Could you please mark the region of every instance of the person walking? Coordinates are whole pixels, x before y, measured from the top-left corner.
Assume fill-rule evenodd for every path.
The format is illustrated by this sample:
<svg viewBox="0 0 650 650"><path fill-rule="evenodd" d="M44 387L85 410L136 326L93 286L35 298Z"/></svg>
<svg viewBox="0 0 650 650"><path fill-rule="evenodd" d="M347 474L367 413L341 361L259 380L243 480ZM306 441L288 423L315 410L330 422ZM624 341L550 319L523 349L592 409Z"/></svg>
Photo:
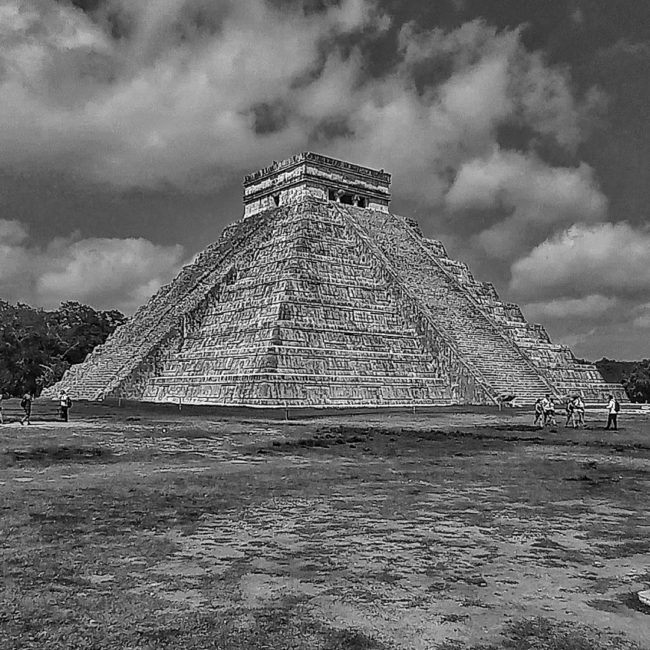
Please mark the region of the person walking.
<svg viewBox="0 0 650 650"><path fill-rule="evenodd" d="M574 419L576 427L580 428L585 426L585 404L581 396L577 395L574 401Z"/></svg>
<svg viewBox="0 0 650 650"><path fill-rule="evenodd" d="M543 424L544 428L547 424L551 424L556 427L555 416L555 407L553 397L552 399L548 393L542 400L541 405L543 413Z"/></svg>
<svg viewBox="0 0 650 650"><path fill-rule="evenodd" d="M613 428L613 430L617 430L617 416L620 409L620 405L613 395L609 395L609 401L607 406L608 416L608 420L605 429L610 430L608 429Z"/></svg>
<svg viewBox="0 0 650 650"><path fill-rule="evenodd" d="M548 423L552 427L557 427L557 423L555 417L555 401L553 397L550 397L550 400L548 402L548 406L545 412L545 423Z"/></svg>
<svg viewBox="0 0 650 650"><path fill-rule="evenodd" d="M23 409L25 414L21 421L21 425L25 424L30 425L31 421L31 414L32 410L33 396L29 393L25 393L22 399L20 404Z"/></svg>
<svg viewBox="0 0 650 650"><path fill-rule="evenodd" d="M567 401L566 410L566 417L565 428L568 427L570 422L571 422L573 428L576 428L575 411L575 402L573 397L569 397Z"/></svg>
<svg viewBox="0 0 650 650"><path fill-rule="evenodd" d="M542 398L541 403L540 402L543 415L543 426L545 426L546 425L547 415L548 410L550 406L550 395L546 394L544 398Z"/></svg>
<svg viewBox="0 0 650 650"><path fill-rule="evenodd" d="M60 391L59 400L59 405L60 417L63 422L68 422L68 412L72 405L72 402L65 389Z"/></svg>
<svg viewBox="0 0 650 650"><path fill-rule="evenodd" d="M534 426L538 426L543 427L544 426L543 421L544 414L544 410L542 405L542 401L539 397L535 402L534 409L535 417L534 422Z"/></svg>

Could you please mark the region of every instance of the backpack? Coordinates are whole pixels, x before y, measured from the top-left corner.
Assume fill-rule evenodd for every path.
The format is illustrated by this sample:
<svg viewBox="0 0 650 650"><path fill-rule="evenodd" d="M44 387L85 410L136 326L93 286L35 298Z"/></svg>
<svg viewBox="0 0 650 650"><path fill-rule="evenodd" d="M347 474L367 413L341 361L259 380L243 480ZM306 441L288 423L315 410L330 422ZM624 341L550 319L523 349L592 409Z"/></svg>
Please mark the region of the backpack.
<svg viewBox="0 0 650 650"><path fill-rule="evenodd" d="M620 412L620 403L616 399L615 402L614 409L616 413Z"/></svg>
<svg viewBox="0 0 650 650"><path fill-rule="evenodd" d="M24 409L27 403L27 402L26 398L23 397L20 403L20 406Z"/></svg>

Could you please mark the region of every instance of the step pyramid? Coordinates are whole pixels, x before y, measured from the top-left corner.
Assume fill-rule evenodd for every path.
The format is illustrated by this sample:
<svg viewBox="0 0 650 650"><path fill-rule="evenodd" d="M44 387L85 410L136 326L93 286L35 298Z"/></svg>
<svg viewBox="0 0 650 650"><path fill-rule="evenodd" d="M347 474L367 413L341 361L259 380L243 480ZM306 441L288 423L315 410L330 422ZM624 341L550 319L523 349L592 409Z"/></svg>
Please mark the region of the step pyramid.
<svg viewBox="0 0 650 650"><path fill-rule="evenodd" d="M588 401L603 401L611 391L621 395L621 387L606 384L594 365L576 360L567 346L553 344L542 326L527 323L517 305L502 302L492 285L475 280L466 265L449 258L441 242L425 238L415 221L390 213L390 174L311 153L303 153L247 176L244 182L244 218L226 228L218 241L185 267L173 282L164 287L82 363L70 368L59 383L44 392L54 398L64 387L73 399L101 400L110 399L224 406L333 408L427 406L453 404L495 404L502 395L515 395L519 404L531 403L542 395L580 394Z"/></svg>

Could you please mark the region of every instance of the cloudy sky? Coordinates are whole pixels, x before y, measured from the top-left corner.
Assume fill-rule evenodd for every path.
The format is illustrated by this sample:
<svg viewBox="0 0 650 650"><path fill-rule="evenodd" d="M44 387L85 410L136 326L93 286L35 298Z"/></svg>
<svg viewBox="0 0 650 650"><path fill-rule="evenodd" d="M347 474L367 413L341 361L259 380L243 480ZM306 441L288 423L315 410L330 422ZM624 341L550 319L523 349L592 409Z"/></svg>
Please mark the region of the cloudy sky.
<svg viewBox="0 0 650 650"><path fill-rule="evenodd" d="M642 0L119 0L0 0L0 298L53 308L66 298L131 312L196 253L217 238L223 226L241 217L241 178L246 173L300 151L312 150L393 172L393 211L417 217L427 235L444 240L451 255L468 262L478 279L493 281L504 299L520 303L529 319L543 323L556 341L568 343L582 357L632 359L650 356L650 229L646 223L650 201L650 3Z"/></svg>

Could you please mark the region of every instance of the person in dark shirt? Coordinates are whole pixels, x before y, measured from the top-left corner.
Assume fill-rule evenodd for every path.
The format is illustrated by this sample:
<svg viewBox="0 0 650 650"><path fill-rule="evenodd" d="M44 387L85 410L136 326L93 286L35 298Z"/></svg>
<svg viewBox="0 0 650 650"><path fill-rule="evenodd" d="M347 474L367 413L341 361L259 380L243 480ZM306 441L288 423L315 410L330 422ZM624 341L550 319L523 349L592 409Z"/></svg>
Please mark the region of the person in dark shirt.
<svg viewBox="0 0 650 650"><path fill-rule="evenodd" d="M23 409L25 414L21 421L21 425L27 424L28 426L31 422L31 413L32 409L33 397L30 393L25 393L21 401L21 406Z"/></svg>

